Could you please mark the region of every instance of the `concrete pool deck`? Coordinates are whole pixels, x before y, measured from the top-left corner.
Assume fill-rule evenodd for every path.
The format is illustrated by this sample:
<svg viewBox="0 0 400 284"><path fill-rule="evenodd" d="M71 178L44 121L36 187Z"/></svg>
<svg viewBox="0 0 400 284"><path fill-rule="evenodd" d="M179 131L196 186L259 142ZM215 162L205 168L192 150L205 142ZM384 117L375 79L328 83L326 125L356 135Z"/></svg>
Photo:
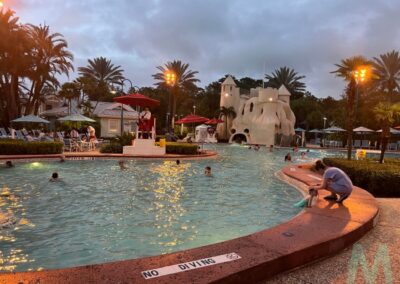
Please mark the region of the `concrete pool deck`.
<svg viewBox="0 0 400 284"><path fill-rule="evenodd" d="M359 188L355 187L351 196L341 205L326 201L322 197L328 194L322 192L316 206L312 208L307 208L291 220L269 229L263 230L247 236L219 243L174 253L137 259L62 269L28 272L0 274L0 283L212 283L255 283L264 280L284 271L333 255L354 243L375 226L378 214L378 205L375 199L367 192ZM321 176L310 171L306 166L290 165L281 170L279 177L304 191L308 185L314 185L320 183Z"/></svg>

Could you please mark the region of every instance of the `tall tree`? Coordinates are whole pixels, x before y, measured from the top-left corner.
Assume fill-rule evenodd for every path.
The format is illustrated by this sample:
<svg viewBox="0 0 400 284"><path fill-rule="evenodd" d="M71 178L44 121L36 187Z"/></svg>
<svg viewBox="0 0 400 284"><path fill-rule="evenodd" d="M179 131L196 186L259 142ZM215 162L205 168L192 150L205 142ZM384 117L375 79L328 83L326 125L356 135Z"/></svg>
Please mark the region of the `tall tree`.
<svg viewBox="0 0 400 284"><path fill-rule="evenodd" d="M383 163L384 157L385 152L387 147L390 135L390 128L394 122L396 117L400 116L400 103L396 104L392 104L389 102L380 102L373 110L375 117L380 123L382 128L381 139L381 146L380 163Z"/></svg>
<svg viewBox="0 0 400 284"><path fill-rule="evenodd" d="M43 25L37 26L29 24L27 25L29 35L33 44L32 55L34 65L33 66L28 75L32 83L26 107L25 114L30 114L31 112L38 113L40 102L44 93L44 88L53 89L57 88L59 86L59 82L55 75L64 74L69 75L69 71L73 69L72 61L73 57L72 53L67 50L68 46L67 42L60 33L51 33L49 26Z"/></svg>
<svg viewBox="0 0 400 284"><path fill-rule="evenodd" d="M67 82L63 84L61 89L58 94L60 97L68 101L68 113L71 114L71 103L73 99L79 99L80 95L80 89L78 84L74 82Z"/></svg>
<svg viewBox="0 0 400 284"><path fill-rule="evenodd" d="M172 93L172 114L171 125L173 129L175 119L177 99L183 94L192 93L199 91L195 83L200 82L200 80L195 77L198 71L193 71L189 69L189 63L183 63L179 60L166 62L165 66L158 66L157 69L161 72L152 75L154 79L158 81L154 84L160 88L165 89L169 88L166 79L166 74L169 72L175 74L175 81L172 82L173 84L171 89Z"/></svg>
<svg viewBox="0 0 400 284"><path fill-rule="evenodd" d="M354 74L354 72L360 68L366 68L370 70L371 62L362 56L354 56L354 57L343 59L340 64L334 64L338 68L331 72L337 76L344 79L348 83L346 87L347 109L347 134L348 132L347 143L348 151L347 156L348 160L351 160L353 137L353 132L356 107L356 102L358 87Z"/></svg>
<svg viewBox="0 0 400 284"><path fill-rule="evenodd" d="M305 83L300 81L306 77L299 74L292 69L285 66L275 70L271 75L266 74L265 79L267 80L266 87L280 88L283 84L292 95L292 99L296 99L302 97L304 94L306 87Z"/></svg>
<svg viewBox="0 0 400 284"><path fill-rule="evenodd" d="M84 84L88 84L82 88L86 89L88 95L90 99L98 102L100 100L110 96L110 85L115 84L119 86L124 78L123 73L124 72L121 68L121 66L116 66L109 60L103 57L99 57L92 60L89 58L87 67L79 67L78 71L81 77L80 81Z"/></svg>
<svg viewBox="0 0 400 284"><path fill-rule="evenodd" d="M399 86L400 78L400 56L398 51L393 51L385 53L373 58L373 65L374 71L377 77L374 81L378 89L378 90L386 92L389 100L393 101L400 91L400 84Z"/></svg>
<svg viewBox="0 0 400 284"><path fill-rule="evenodd" d="M1 118L5 125L9 125L10 120L17 118L19 116L21 109L19 95L20 79L26 75L26 70L29 70L32 65L31 60L32 58L30 53L31 47L31 43L25 26L18 23L19 18L14 16L14 12L10 10L2 10L0 12L0 94L0 112L2 116Z"/></svg>

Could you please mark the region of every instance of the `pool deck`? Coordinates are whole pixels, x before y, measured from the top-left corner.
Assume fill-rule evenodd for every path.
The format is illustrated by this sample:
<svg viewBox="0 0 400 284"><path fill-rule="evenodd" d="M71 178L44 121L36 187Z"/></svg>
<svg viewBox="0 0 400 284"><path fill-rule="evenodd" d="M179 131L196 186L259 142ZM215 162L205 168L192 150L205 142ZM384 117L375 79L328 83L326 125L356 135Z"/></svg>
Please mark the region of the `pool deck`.
<svg viewBox="0 0 400 284"><path fill-rule="evenodd" d="M32 272L0 274L0 283L257 283L280 273L335 254L356 242L376 225L379 210L376 200L367 192L359 188L355 187L351 196L341 205L334 202L325 201L322 197L329 193L322 191L317 204L314 208L307 208L291 220L271 228L243 237L215 244L174 253L144 258L70 268ZM321 183L321 176L310 171L306 165L288 165L277 176L301 190L305 191L308 185L315 185Z"/></svg>
<svg viewBox="0 0 400 284"><path fill-rule="evenodd" d="M115 154L101 153L97 151L79 152L65 152L61 154L35 155L0 155L0 161L3 160L21 160L44 159L59 159L63 157L67 160L71 159L72 160L80 158L94 158L92 159L100 158L123 159L130 159L134 158L147 159L164 159L168 160L181 159L198 159L216 157L217 155L216 151L203 150L200 154L196 155L182 155L176 154L154 155L148 155L144 156L140 155L133 155Z"/></svg>

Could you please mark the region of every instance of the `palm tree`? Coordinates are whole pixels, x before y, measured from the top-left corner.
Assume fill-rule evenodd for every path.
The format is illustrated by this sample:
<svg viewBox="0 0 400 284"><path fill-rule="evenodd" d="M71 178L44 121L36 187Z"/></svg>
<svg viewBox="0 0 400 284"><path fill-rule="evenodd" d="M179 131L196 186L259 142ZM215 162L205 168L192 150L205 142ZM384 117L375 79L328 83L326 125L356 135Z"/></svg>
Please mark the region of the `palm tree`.
<svg viewBox="0 0 400 284"><path fill-rule="evenodd" d="M381 151L379 163L383 163L385 153L390 135L390 126L395 122L396 117L400 116L400 103L396 104L392 104L389 102L380 102L373 110L375 117L375 119L379 121L381 125L382 129L381 140Z"/></svg>
<svg viewBox="0 0 400 284"><path fill-rule="evenodd" d="M223 119L225 123L225 139L228 139L228 119L232 120L236 117L236 113L234 108L232 107L226 108L228 107L221 107L219 111L218 112L218 117L219 115L220 119Z"/></svg>
<svg viewBox="0 0 400 284"><path fill-rule="evenodd" d="M80 81L92 85L86 89L90 89L89 96L90 99L98 101L103 98L110 94L109 85L116 84L120 85L124 77L122 73L125 71L121 69L121 66L114 66L111 61L103 57L99 57L92 60L89 58L87 67L79 67L78 71L81 77ZM87 87L83 86L83 90Z"/></svg>
<svg viewBox="0 0 400 284"><path fill-rule="evenodd" d="M345 91L347 99L347 134L348 132L347 143L348 151L347 155L347 159L351 160L353 137L353 133L355 114L356 101L358 86L354 76L354 72L361 67L368 68L372 63L362 56L355 56L353 57L342 60L340 64L335 64L336 67L339 67L336 70L331 72L337 76L343 78L348 84Z"/></svg>
<svg viewBox="0 0 400 284"><path fill-rule="evenodd" d="M26 76L26 71L32 66L30 53L31 45L26 28L22 25L18 23L19 19L18 17L14 17L14 12L10 10L0 10L0 95L0 112L5 125L9 125L9 121L19 116L21 108L19 94L20 78Z"/></svg>
<svg viewBox="0 0 400 284"><path fill-rule="evenodd" d="M67 50L68 46L67 42L60 33L55 33L51 34L49 26L38 26L27 24L28 32L33 45L32 51L33 67L29 71L29 77L32 83L25 112L26 115L33 111L37 114L39 107L44 88L55 89L60 85L56 75L64 74L69 75L69 71L73 69L72 61L73 57L72 53Z"/></svg>
<svg viewBox="0 0 400 284"><path fill-rule="evenodd" d="M399 86L400 78L400 56L398 51L393 51L383 54L373 58L374 62L373 63L374 73L377 75L377 79L375 80L375 84L378 90L387 92L389 100L393 100L395 94L400 92L400 84Z"/></svg>
<svg viewBox="0 0 400 284"><path fill-rule="evenodd" d="M166 73L170 72L174 74L176 79L172 86L172 114L171 125L173 130L174 124L174 120L176 111L176 107L177 99L180 94L187 92L191 90L197 90L196 82L200 82L201 81L194 76L199 73L197 71L193 71L189 69L189 63L183 63L179 60L166 62L165 66L158 66L157 69L161 72L152 75L154 79L160 81L154 84L158 86L157 87L167 89L168 85L166 81Z"/></svg>
<svg viewBox="0 0 400 284"><path fill-rule="evenodd" d="M271 75L265 74L265 78L267 81L267 87L280 88L283 84L292 95L292 99L297 99L303 96L305 92L306 87L304 82L299 81L305 78L305 76L301 76L296 72L292 69L285 66L275 70Z"/></svg>
<svg viewBox="0 0 400 284"><path fill-rule="evenodd" d="M80 97L80 89L78 85L76 83L72 82L67 82L63 84L61 90L60 90L58 95L68 101L68 114L71 114L71 101Z"/></svg>

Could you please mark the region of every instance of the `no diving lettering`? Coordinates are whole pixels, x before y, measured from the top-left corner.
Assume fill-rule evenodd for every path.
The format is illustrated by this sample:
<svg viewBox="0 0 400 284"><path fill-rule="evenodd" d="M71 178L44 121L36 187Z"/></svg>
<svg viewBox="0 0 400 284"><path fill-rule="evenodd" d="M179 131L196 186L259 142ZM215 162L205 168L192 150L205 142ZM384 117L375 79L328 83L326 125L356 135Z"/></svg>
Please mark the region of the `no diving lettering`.
<svg viewBox="0 0 400 284"><path fill-rule="evenodd" d="M192 261L159 268L145 271L142 271L142 276L146 279L150 279L171 274L178 273L190 270L202 268L208 266L210 266L221 263L233 261L240 259L241 257L235 253L230 253L222 255L201 259Z"/></svg>

